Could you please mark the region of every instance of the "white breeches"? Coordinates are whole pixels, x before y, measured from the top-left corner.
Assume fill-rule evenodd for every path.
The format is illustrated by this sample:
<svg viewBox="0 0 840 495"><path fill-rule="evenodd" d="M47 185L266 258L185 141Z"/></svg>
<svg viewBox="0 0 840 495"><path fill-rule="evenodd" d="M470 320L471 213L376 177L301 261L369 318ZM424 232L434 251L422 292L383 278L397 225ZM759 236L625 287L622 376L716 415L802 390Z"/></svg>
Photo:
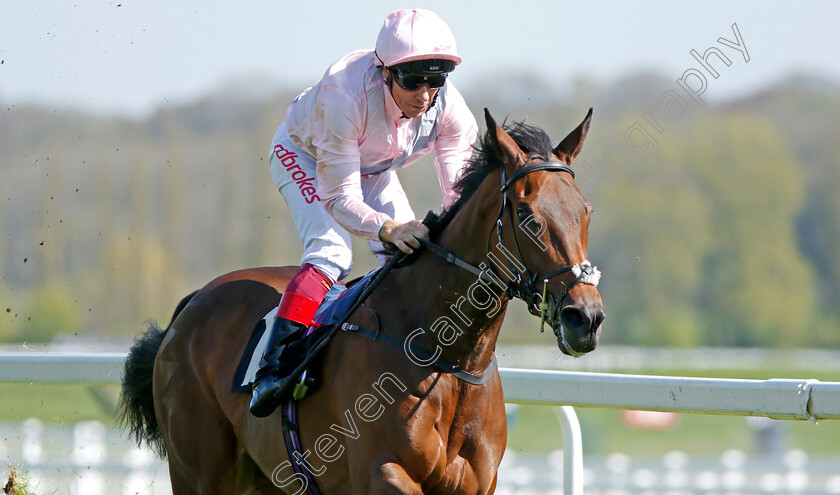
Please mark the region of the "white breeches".
<svg viewBox="0 0 840 495"><path fill-rule="evenodd" d="M274 137L269 165L274 182L287 203L303 247L301 264L310 263L336 282L348 275L352 267L352 255L351 234L339 224L325 209L317 196L316 161L291 141L284 125L280 125ZM388 215L396 221L402 223L416 219L395 171L387 171L380 174L361 177L361 184L364 202L372 208ZM382 250L382 243L375 241L369 241L372 250L376 252ZM382 264L387 260L387 256L377 255Z"/></svg>

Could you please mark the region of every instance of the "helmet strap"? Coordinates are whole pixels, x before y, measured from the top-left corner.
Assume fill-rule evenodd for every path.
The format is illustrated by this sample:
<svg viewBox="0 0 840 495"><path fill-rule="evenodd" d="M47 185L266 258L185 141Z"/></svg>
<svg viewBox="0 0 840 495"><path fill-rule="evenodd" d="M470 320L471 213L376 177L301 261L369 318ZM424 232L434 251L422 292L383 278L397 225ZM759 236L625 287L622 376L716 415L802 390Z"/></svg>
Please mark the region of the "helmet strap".
<svg viewBox="0 0 840 495"><path fill-rule="evenodd" d="M374 50L374 54L377 60L380 62L381 66L385 67L385 64L383 60L381 59L376 51L377 50Z"/></svg>

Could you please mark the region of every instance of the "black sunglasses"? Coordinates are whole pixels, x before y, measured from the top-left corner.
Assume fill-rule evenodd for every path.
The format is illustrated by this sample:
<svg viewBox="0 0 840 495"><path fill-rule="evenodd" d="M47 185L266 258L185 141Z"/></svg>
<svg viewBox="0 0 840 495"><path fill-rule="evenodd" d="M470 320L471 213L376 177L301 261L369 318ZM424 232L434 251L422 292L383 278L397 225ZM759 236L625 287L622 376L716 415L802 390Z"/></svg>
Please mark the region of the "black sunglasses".
<svg viewBox="0 0 840 495"><path fill-rule="evenodd" d="M418 74L407 72L397 68L390 68L394 79L401 88L411 91L416 90L425 84L429 86L429 88L434 89L442 87L446 81L447 73L429 74Z"/></svg>

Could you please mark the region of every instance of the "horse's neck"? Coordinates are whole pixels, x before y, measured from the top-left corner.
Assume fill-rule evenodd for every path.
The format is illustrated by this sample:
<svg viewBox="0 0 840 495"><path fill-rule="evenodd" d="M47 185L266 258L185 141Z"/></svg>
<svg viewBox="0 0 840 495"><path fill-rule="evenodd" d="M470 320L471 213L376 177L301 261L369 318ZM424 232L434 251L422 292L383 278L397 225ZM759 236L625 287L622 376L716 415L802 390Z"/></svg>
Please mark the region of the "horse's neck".
<svg viewBox="0 0 840 495"><path fill-rule="evenodd" d="M471 272L448 263L430 253L426 253L415 264L401 271L401 285L413 287L414 296L409 305L413 310L418 325L424 329L424 335L414 341L432 351L439 347L443 359L473 372L479 372L489 366L507 306L507 297L494 287L485 285ZM460 258L476 266L486 261L488 238L493 228L493 221L501 203L481 194L480 189L459 211L435 242L440 244Z"/></svg>

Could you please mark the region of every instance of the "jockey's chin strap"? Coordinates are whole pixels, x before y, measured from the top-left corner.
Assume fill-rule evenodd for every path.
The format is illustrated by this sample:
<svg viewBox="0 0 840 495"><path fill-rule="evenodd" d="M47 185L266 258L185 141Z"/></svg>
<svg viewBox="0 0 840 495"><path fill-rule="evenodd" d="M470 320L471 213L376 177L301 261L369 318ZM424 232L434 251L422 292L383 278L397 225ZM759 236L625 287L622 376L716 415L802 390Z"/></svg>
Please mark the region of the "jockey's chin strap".
<svg viewBox="0 0 840 495"><path fill-rule="evenodd" d="M528 269L515 232L514 208L510 207L510 215L514 244L523 271L519 270L513 260L506 256L513 278L506 283L492 270L489 260L476 266L459 258L455 254L439 245L425 240L420 240L423 246L436 255L449 263L473 273L485 284L492 284L502 291L510 298L517 298L525 301L531 314L540 316L540 332L544 331L544 325L546 321L554 328L554 333L558 334L562 304L571 289L579 283L597 286L600 279L600 271L587 260L580 263L559 267L544 274L534 273ZM508 206L507 192L514 183L529 173L540 171L568 172L574 178L574 171L568 165L558 162L540 162L520 168L508 178L504 166L501 173L502 183L502 205L496 223L499 246L506 250L503 232L503 215ZM547 285L550 278L572 271L576 278L568 285L562 282L564 289L559 298L547 292ZM540 281L544 282L542 293L538 292L537 285Z"/></svg>

